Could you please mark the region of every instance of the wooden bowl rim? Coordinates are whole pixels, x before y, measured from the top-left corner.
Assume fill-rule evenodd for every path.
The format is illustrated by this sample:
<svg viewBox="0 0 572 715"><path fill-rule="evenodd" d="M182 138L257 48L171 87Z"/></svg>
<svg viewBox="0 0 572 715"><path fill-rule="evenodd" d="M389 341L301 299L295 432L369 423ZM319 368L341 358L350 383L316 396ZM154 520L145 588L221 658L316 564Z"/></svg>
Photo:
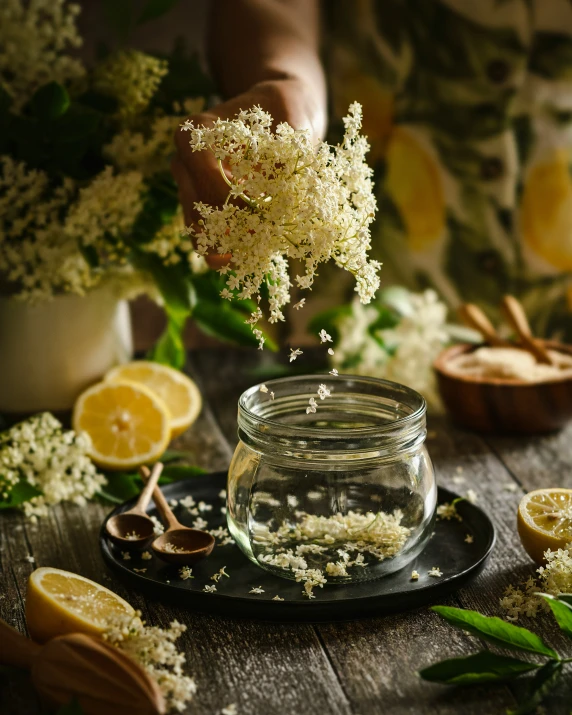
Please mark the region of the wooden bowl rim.
<svg viewBox="0 0 572 715"><path fill-rule="evenodd" d="M532 382L514 379L510 380L501 378L483 377L471 375L462 375L447 368L447 364L451 358L464 353L474 352L481 347L491 347L486 343L473 344L469 343L458 343L442 350L432 364L434 371L442 376L460 383L471 384L489 385L497 387L517 388L535 388L539 386L546 386L556 384L572 384L572 376L548 380L548 379ZM542 340L543 344L546 348L567 354L572 356L572 345L565 344L558 341Z"/></svg>

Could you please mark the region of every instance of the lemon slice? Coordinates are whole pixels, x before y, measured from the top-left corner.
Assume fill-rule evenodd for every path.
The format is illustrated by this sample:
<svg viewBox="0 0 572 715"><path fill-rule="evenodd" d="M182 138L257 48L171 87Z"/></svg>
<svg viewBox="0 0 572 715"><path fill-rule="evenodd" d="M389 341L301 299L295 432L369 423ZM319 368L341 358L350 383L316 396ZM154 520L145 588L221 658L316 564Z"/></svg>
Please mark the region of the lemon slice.
<svg viewBox="0 0 572 715"><path fill-rule="evenodd" d="M33 640L39 643L43 643L57 636L77 632L99 636L118 619L136 614L132 606L113 592L99 584L77 574L54 568L44 567L35 570L30 576L28 581L26 603L26 616L29 633Z"/></svg>
<svg viewBox="0 0 572 715"><path fill-rule="evenodd" d="M179 435L195 422L202 408L202 401L201 394L195 382L187 376L177 370L158 363L147 361L135 361L112 368L103 379L110 382L122 381L126 380L143 384L158 395L167 406L171 419L172 438Z"/></svg>
<svg viewBox="0 0 572 715"><path fill-rule="evenodd" d="M549 549L554 550L565 548L568 543L572 542L572 490L561 488L548 488L533 491L525 495L519 504L517 521L520 538L523 546L529 555L539 564L544 562L544 552Z"/></svg>
<svg viewBox="0 0 572 715"><path fill-rule="evenodd" d="M95 384L80 395L75 404L73 415L73 428L79 432L84 431L90 436L92 443L89 455L97 465L110 469L128 469L155 461L162 455L170 440L170 417L166 406L156 394L143 385L126 381L122 382L103 382Z"/></svg>

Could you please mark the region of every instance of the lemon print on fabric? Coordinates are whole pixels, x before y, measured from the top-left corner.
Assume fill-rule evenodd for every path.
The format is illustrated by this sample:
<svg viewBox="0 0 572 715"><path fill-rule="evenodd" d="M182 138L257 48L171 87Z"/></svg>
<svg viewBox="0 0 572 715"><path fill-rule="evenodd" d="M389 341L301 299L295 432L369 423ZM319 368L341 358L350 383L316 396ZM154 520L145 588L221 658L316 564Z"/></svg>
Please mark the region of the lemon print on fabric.
<svg viewBox="0 0 572 715"><path fill-rule="evenodd" d="M363 133L367 138L371 146L367 162L373 165L384 157L388 139L392 126L394 107L394 95L372 76L364 73L359 67L353 71L348 70L340 72L333 81L334 107L337 116L344 116L350 104L355 101L359 102L363 108Z"/></svg>
<svg viewBox="0 0 572 715"><path fill-rule="evenodd" d="M572 270L572 181L569 169L569 151L564 149L555 150L550 161L540 162L530 170L526 182L522 202L522 229L524 242L535 254L556 268L562 270Z"/></svg>
<svg viewBox="0 0 572 715"><path fill-rule="evenodd" d="M412 132L402 127L396 127L391 135L387 151L387 171L385 188L398 209L405 227L409 248L414 252L420 252L429 248L442 237L445 227L445 198L438 163Z"/></svg>

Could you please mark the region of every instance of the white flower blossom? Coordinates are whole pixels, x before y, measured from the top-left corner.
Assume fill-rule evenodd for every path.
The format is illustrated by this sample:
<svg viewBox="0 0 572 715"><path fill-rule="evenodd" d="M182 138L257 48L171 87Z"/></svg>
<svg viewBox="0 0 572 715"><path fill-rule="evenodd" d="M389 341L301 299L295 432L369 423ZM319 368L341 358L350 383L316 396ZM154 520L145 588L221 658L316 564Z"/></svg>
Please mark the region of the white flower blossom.
<svg viewBox="0 0 572 715"><path fill-rule="evenodd" d="M332 337L325 331L327 330L322 329L319 333L320 342L323 343L328 342L332 342Z"/></svg>
<svg viewBox="0 0 572 715"><path fill-rule="evenodd" d="M354 275L358 294L364 303L370 302L379 285L379 262L368 260L367 254L371 245L369 228L376 210L371 170L364 159L369 145L360 134L362 114L360 104L353 103L344 121L345 135L342 144L332 148L323 142L316 147L309 131L294 129L286 123L279 124L272 132L272 117L259 107L242 111L233 119L218 119L210 126L196 126L188 119L181 128L190 133L190 144L194 151L209 150L220 164L221 174L228 186L229 201L218 207L196 202L195 207L200 216L198 227L189 227L187 231L196 241L198 251L205 255L209 249L233 256L232 270L236 277L237 297L241 299L258 297L263 283L267 285L269 297L269 322L284 321L283 308L290 300L291 281L288 269L290 260L302 260L305 272L294 279L301 289L311 288L319 264L331 260Z"/></svg>
<svg viewBox="0 0 572 715"><path fill-rule="evenodd" d="M293 362L299 356L303 354L303 351L299 349L291 349L290 352L289 358L289 362Z"/></svg>

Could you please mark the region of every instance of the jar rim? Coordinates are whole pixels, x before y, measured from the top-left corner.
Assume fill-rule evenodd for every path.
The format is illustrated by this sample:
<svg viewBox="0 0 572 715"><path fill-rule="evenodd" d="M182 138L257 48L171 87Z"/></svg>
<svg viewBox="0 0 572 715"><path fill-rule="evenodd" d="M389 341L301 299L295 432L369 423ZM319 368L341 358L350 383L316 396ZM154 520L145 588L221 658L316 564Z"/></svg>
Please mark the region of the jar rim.
<svg viewBox="0 0 572 715"><path fill-rule="evenodd" d="M306 425L286 424L260 411L252 409L255 405L272 409L272 403L279 403L279 398L274 401L269 398L263 402L255 399L257 395L265 396L279 387L284 385L297 386L310 382L315 385L314 396L319 383L328 383L328 387L344 384L346 388L364 386L365 390L354 389L355 395L372 393L372 389L378 391L378 396L401 395L404 399L397 404L409 404L411 411L383 424L346 428L342 431L345 438L383 438L384 434L393 434L398 430L408 428L425 416L426 410L426 401L420 393L409 387L386 379L347 374L341 374L334 377L328 374L312 374L278 378L254 385L243 392L238 401L239 412L248 420L256 421L258 428L278 429L286 432L292 438L305 440L322 439L326 436L323 428ZM268 394L260 391L261 385L268 387ZM309 392L308 397L313 395Z"/></svg>

